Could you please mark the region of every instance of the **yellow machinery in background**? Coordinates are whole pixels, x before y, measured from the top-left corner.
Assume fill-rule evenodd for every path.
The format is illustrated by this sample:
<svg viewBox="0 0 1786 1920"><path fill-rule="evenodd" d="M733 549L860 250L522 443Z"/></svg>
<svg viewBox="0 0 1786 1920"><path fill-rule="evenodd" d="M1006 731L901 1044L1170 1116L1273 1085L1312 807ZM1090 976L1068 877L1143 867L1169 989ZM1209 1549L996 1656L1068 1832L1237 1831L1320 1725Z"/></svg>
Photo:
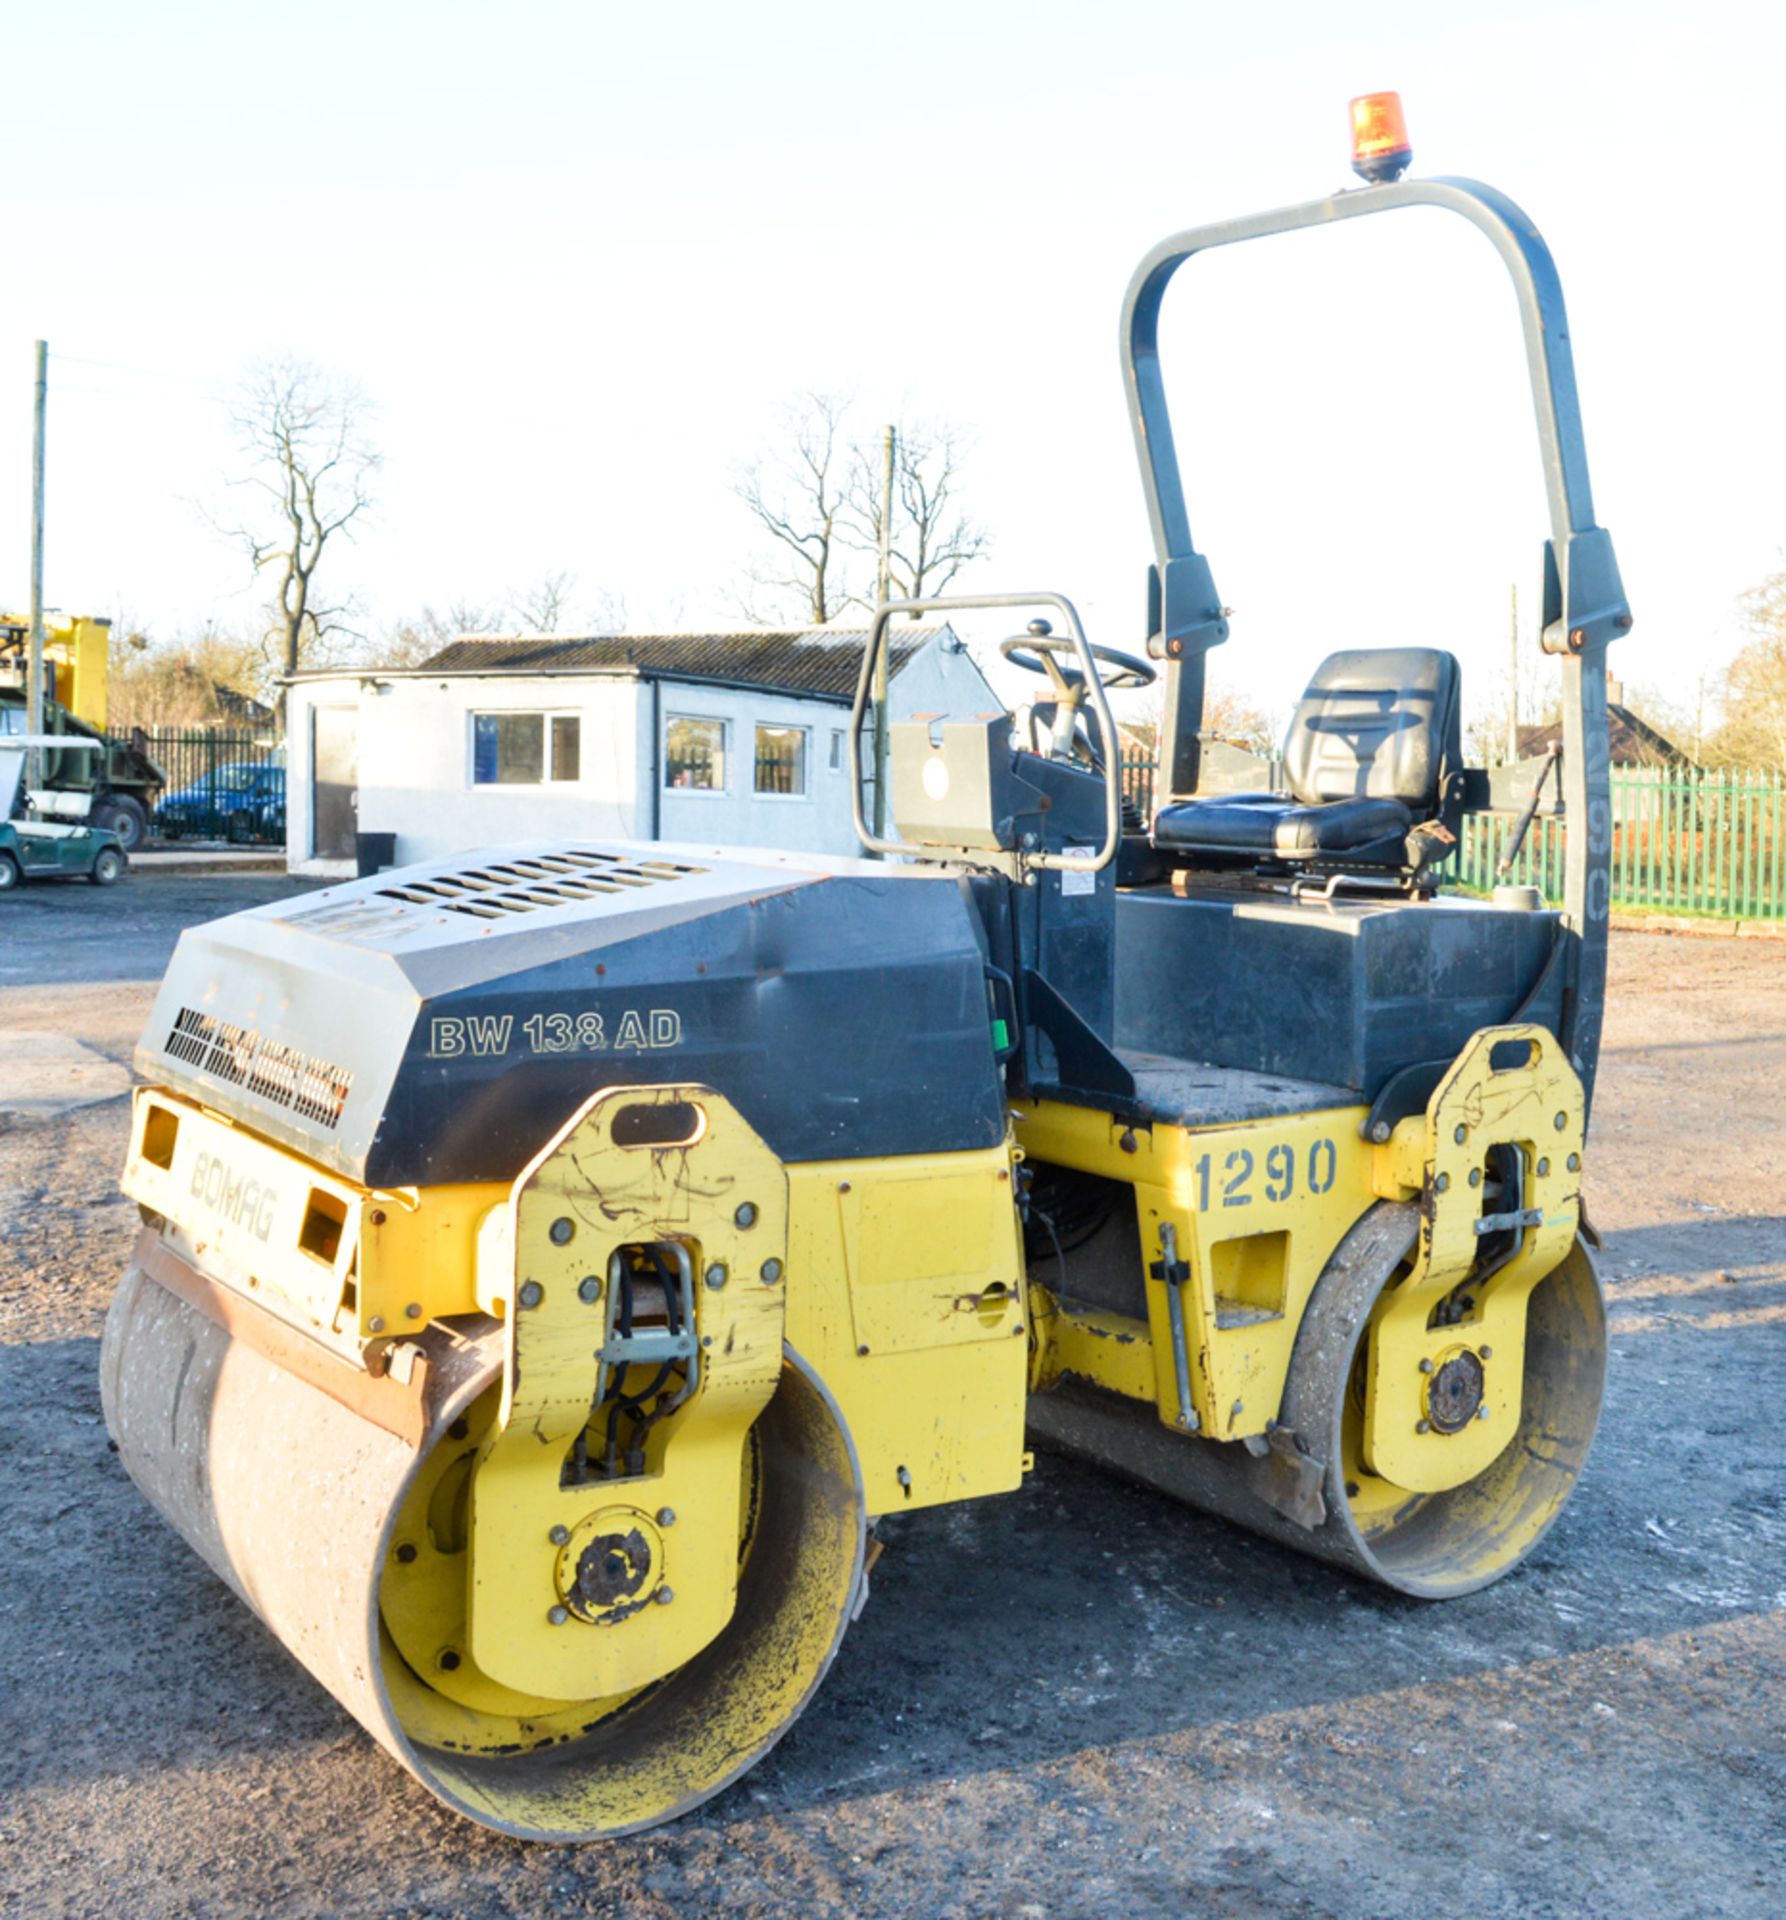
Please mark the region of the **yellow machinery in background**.
<svg viewBox="0 0 1786 1920"><path fill-rule="evenodd" d="M134 851L145 840L155 803L167 780L163 769L150 757L140 736L131 744L108 734L110 621L75 615L46 622L43 652L47 676L42 726L46 734L99 744L99 752L86 745L43 748L38 782L30 794L35 813L49 821L77 821L115 833L126 851ZM29 620L17 615L0 615L0 734L27 732Z"/></svg>
<svg viewBox="0 0 1786 1920"><path fill-rule="evenodd" d="M43 652L47 673L46 697L89 727L104 730L108 720L108 676L111 621L74 615L45 622ZM24 693L30 620L18 614L0 614L0 689L11 688Z"/></svg>
<svg viewBox="0 0 1786 1920"><path fill-rule="evenodd" d="M1463 1595L1515 1568L1558 1515L1586 1459L1601 1399L1605 1321L1580 1201L1606 960L1604 646L1630 623L1607 537L1592 522L1560 290L1532 224L1487 187L1396 179L1407 157L1397 113L1361 103L1361 191L1171 239L1142 262L1125 306L1124 367L1156 543L1144 650L1091 648L1069 601L1054 593L880 607L860 667L851 740L857 832L879 861L557 839L408 867L236 915L184 935L144 1033L126 1186L144 1221L102 1345L103 1400L123 1461L144 1494L367 1730L450 1806L503 1832L561 1840L627 1833L693 1807L757 1760L802 1709L864 1601L877 1519L1019 1488L1037 1441L1072 1451L1406 1594ZM1563 663L1569 882L1560 913L1523 888L1469 901L1437 891L1462 815L1517 802L1459 756L1457 661L1428 645L1339 653L1317 667L1285 741L1283 794L1198 789L1203 656L1228 622L1190 533L1159 373L1154 323L1171 274L1203 248L1414 205L1460 212L1495 244L1520 299L1551 502L1545 641ZM1050 682L1016 740L1012 716L914 717L889 726L891 840L867 827L860 750L879 657L898 613L1021 606L1039 614L1004 652ZM1124 808L1107 690L1166 675L1164 801L1150 823Z"/></svg>

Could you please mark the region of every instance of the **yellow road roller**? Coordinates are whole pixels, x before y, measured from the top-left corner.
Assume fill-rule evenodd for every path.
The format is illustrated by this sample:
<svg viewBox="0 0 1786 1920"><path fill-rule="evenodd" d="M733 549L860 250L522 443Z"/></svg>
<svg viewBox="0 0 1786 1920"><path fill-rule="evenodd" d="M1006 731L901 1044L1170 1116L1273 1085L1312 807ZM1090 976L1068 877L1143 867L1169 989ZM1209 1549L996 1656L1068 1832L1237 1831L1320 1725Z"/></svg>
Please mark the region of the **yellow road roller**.
<svg viewBox="0 0 1786 1920"><path fill-rule="evenodd" d="M675 1817L748 1769L799 1714L864 1602L877 1518L1019 1488L1036 1444L1076 1452L1356 1574L1418 1597L1462 1595L1514 1569L1557 1516L1587 1456L1602 1392L1605 1321L1579 1195L1603 1000L1609 854L1604 649L1630 622L1608 536L1594 524L1561 292L1533 223L1485 186L1410 178L1392 101L1359 103L1361 187L1277 213L1173 235L1141 262L1122 311L1122 362L1154 540L1147 632L1132 655L1089 645L1071 602L1052 592L880 606L861 662L850 733L860 860L567 838L407 866L236 915L183 936L144 1035L125 1184L144 1221L102 1344L104 1406L125 1465L147 1498L367 1730L447 1804L494 1829L554 1841L618 1835ZM1340 652L1313 666L1272 789L1199 785L1204 654L1229 634L1208 561L1194 548L1158 361L1157 316L1177 269L1208 249L1411 207L1439 207L1472 223L1508 267L1524 328L1550 514L1542 631L1566 692L1561 760L1490 773L1462 762L1457 661L1428 644ZM992 609L1029 616L1003 651L1042 682L1024 713L894 717L887 726L887 828L869 825L862 769L877 664L896 614ZM1468 899L1441 887L1466 814L1561 812L1569 855L1561 910L1519 886ZM1147 820L1124 800L1107 689L1165 678L1160 804Z"/></svg>

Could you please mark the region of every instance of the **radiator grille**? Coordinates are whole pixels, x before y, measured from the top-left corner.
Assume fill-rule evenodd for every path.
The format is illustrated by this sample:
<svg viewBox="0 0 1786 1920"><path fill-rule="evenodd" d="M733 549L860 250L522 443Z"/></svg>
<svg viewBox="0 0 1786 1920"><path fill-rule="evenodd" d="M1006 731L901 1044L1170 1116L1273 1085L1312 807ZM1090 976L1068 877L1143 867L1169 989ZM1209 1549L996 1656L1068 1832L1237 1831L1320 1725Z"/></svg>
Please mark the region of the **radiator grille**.
<svg viewBox="0 0 1786 1920"><path fill-rule="evenodd" d="M191 1008L181 1008L168 1037L164 1052L199 1072L240 1088L331 1130L338 1125L351 1087L353 1073L280 1042L270 1040L251 1028L230 1023Z"/></svg>
<svg viewBox="0 0 1786 1920"><path fill-rule="evenodd" d="M379 889L380 897L490 920L660 885L707 871L703 868L661 859L631 859L590 849L567 849L557 853L514 858Z"/></svg>

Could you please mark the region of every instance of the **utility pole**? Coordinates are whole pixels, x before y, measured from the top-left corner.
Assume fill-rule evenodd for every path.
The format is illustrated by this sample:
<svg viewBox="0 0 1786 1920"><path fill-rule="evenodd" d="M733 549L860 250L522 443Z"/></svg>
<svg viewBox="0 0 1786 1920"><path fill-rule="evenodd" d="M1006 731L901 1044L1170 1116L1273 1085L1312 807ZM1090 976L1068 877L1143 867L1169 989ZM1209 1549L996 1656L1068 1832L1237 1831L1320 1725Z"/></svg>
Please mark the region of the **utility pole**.
<svg viewBox="0 0 1786 1920"><path fill-rule="evenodd" d="M876 654L873 684L874 745L874 831L877 838L885 839L888 825L887 789L889 776L888 697L891 625L883 628L882 643ZM891 529L893 516L896 430L889 424L884 438L878 553L877 604L884 608L891 595Z"/></svg>
<svg viewBox="0 0 1786 1920"><path fill-rule="evenodd" d="M1509 767L1520 760L1519 741L1519 676L1520 672L1518 590L1515 582L1510 589L1509 677L1506 754Z"/></svg>
<svg viewBox="0 0 1786 1920"><path fill-rule="evenodd" d="M26 726L27 734L38 735L43 732L44 704L43 550L44 538L45 447L47 383L47 344L41 340L35 342L35 366L29 640ZM27 792L41 785L41 749L32 747L27 756Z"/></svg>

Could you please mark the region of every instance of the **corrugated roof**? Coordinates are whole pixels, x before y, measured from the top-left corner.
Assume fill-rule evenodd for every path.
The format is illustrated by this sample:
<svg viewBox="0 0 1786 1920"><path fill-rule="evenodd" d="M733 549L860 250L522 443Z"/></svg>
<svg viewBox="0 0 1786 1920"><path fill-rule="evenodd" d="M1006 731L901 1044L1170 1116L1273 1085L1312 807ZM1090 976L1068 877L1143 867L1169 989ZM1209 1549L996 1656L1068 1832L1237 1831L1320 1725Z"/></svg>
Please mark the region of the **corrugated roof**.
<svg viewBox="0 0 1786 1920"><path fill-rule="evenodd" d="M634 671L644 676L729 681L789 692L848 698L854 694L869 631L826 627L780 631L748 630L735 633L464 638L452 643L414 669L418 673ZM945 628L901 623L893 627L889 641L893 673Z"/></svg>

